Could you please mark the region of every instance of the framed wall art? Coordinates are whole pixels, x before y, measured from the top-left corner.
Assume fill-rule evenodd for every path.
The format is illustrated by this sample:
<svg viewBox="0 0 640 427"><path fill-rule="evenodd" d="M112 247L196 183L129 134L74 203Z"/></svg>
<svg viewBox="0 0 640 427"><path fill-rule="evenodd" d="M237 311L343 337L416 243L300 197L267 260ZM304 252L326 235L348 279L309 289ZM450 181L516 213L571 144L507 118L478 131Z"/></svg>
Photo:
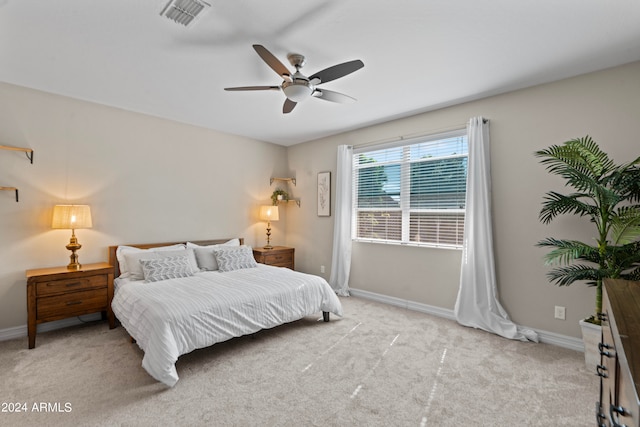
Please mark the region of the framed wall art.
<svg viewBox="0 0 640 427"><path fill-rule="evenodd" d="M331 208L330 204L331 194L331 172L319 172L317 178L317 216L330 216Z"/></svg>

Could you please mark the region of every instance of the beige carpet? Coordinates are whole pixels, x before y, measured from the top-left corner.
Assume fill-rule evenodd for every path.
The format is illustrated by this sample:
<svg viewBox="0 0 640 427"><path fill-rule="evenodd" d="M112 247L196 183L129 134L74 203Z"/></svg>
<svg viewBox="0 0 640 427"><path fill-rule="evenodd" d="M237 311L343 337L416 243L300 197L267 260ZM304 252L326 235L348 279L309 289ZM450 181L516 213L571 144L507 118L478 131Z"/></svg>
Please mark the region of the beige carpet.
<svg viewBox="0 0 640 427"><path fill-rule="evenodd" d="M248 337L239 338L182 356L176 365L181 380L171 389L152 379L141 367L142 353L121 327L111 331L102 321L37 335L37 348L27 351L27 338L0 342L0 399L5 410L8 403L26 403L27 413L0 413L0 425L63 426L211 425L216 426L593 426L598 377L585 369L583 354L549 345L510 341L488 333L459 326L454 322L353 297L342 299L346 316L324 323L312 317ZM49 412L34 412L34 405Z"/></svg>

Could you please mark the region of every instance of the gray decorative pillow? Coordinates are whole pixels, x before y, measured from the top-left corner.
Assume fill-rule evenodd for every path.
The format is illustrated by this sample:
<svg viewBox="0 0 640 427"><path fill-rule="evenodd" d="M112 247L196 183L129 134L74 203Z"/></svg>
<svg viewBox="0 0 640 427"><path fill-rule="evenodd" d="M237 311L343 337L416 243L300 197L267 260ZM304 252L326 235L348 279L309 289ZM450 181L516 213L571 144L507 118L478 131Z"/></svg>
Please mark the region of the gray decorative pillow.
<svg viewBox="0 0 640 427"><path fill-rule="evenodd" d="M129 278L132 280L144 280L144 274L141 263L142 260L158 259L177 256L186 257L194 270L198 269L194 251L193 249L181 249L183 250L168 251L170 250L162 251L144 251L128 253L125 254L126 264L129 271Z"/></svg>
<svg viewBox="0 0 640 427"><path fill-rule="evenodd" d="M257 267L257 263L254 258L252 248L248 246L231 247L215 249L214 252L218 266L218 270L221 272L226 272L241 269Z"/></svg>
<svg viewBox="0 0 640 427"><path fill-rule="evenodd" d="M170 279L192 276L195 272L191 262L187 256L173 256L153 259L141 260L139 261L142 267L145 282L153 282Z"/></svg>
<svg viewBox="0 0 640 427"><path fill-rule="evenodd" d="M224 243L215 245L200 246L190 242L187 242L187 248L194 249L197 265L202 271L213 271L218 270L218 265L214 254L214 250L228 246L239 247L240 245L239 239L233 239Z"/></svg>

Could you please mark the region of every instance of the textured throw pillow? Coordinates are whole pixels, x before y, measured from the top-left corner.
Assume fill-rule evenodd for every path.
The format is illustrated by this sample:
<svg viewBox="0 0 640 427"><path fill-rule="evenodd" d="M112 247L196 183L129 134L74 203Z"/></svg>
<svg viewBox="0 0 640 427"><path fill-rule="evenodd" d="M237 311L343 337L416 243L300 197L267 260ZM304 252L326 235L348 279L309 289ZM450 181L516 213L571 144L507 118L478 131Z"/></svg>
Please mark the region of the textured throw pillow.
<svg viewBox="0 0 640 427"><path fill-rule="evenodd" d="M244 245L238 247L220 248L214 249L214 253L218 266L219 272L226 272L240 269L257 267L257 263L254 258L252 248Z"/></svg>
<svg viewBox="0 0 640 427"><path fill-rule="evenodd" d="M181 256L186 257L194 271L198 268L193 249L181 249L183 250L171 251L145 251L126 253L124 256L127 267L129 271L127 276L132 280L144 280L144 274L141 262L144 260L158 259L170 257Z"/></svg>
<svg viewBox="0 0 640 427"><path fill-rule="evenodd" d="M187 256L173 256L154 259L139 260L142 267L145 282L153 282L170 279L186 277L192 276L196 270L194 270L192 264Z"/></svg>
<svg viewBox="0 0 640 427"><path fill-rule="evenodd" d="M132 253L145 253L163 251L173 251L178 250L185 249L185 244L176 244L174 245L164 246L147 249L142 249L135 247L123 245L119 246L116 250L116 257L118 262L120 273L120 277L129 277L129 269L126 262L125 255ZM136 268L138 264L137 260L133 267Z"/></svg>
<svg viewBox="0 0 640 427"><path fill-rule="evenodd" d="M213 271L218 270L218 264L213 252L216 249L223 247L239 247L240 243L239 239L232 239L224 243L205 246L198 245L187 241L187 248L194 248L197 264L200 270L205 271Z"/></svg>

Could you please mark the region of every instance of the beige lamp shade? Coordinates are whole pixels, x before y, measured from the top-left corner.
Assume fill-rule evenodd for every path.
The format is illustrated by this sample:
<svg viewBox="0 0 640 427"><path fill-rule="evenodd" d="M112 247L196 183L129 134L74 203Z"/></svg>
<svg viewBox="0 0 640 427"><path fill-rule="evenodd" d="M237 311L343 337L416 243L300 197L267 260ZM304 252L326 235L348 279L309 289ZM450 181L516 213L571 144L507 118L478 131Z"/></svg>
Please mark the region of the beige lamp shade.
<svg viewBox="0 0 640 427"><path fill-rule="evenodd" d="M279 219L279 215L278 206L267 205L263 205L260 209L260 213L259 215L261 220L268 221L278 221Z"/></svg>
<svg viewBox="0 0 640 427"><path fill-rule="evenodd" d="M56 205L53 210L52 227L54 229L75 229L92 228L92 223L91 214L89 205Z"/></svg>

